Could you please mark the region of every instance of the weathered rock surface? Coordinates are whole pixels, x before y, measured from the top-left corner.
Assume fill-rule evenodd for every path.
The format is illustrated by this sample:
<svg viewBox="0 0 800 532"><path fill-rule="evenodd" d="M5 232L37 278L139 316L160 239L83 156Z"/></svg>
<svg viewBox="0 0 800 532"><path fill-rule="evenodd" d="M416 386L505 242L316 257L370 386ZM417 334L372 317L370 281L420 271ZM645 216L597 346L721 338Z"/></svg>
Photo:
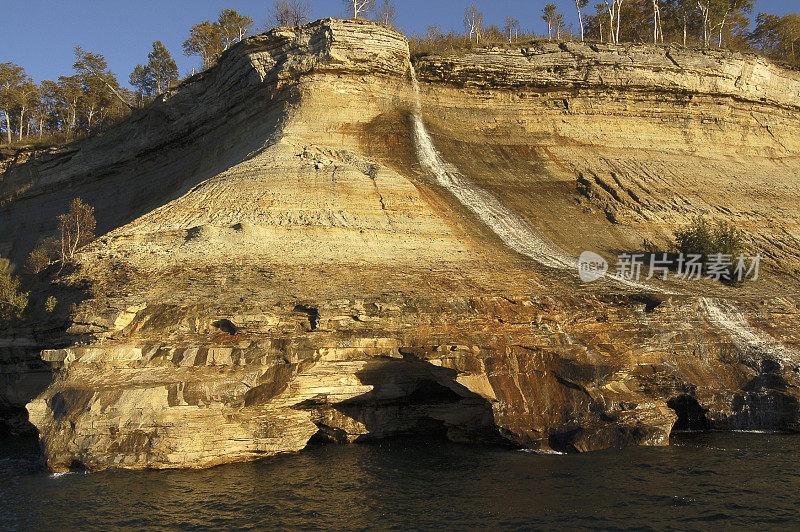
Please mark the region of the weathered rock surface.
<svg viewBox="0 0 800 532"><path fill-rule="evenodd" d="M58 279L58 289L85 292L63 328L43 324L6 332L7 342L28 347L0 363L6 382L20 382L45 362L55 368L52 381L3 389L9 406L25 401L51 467L200 467L301 449L311 440L346 442L410 433L545 449L584 451L627 445L664 445L673 427L800 429L798 294L798 182L800 174L800 76L753 57L670 48L551 45L520 50L494 49L460 55L417 58L423 116L444 159L569 255L588 249L608 255L640 249L643 238L663 243L674 229L700 213L732 221L747 231L749 249L766 257L761 280L735 289L711 282L657 282L642 288L608 283L582 284L572 271L550 269L516 253L424 172L417 159L409 117L415 106L407 42L393 30L372 23L326 20L293 30L281 29L248 39L225 54L215 67L193 78L111 131L12 169L3 181L0 250L19 259L54 225L55 217L75 195L95 205L102 237L82 251L80 267Z"/></svg>

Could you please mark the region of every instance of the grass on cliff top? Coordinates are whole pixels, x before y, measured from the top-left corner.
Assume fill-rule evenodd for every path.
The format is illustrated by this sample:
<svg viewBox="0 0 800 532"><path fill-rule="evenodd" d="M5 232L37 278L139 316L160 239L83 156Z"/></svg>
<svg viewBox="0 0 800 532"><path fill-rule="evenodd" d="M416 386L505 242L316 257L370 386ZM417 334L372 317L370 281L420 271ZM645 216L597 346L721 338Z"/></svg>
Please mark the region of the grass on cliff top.
<svg viewBox="0 0 800 532"><path fill-rule="evenodd" d="M467 36L454 33L445 34L430 28L428 33L423 36L414 35L409 38L409 46L412 57L417 57L432 54L453 54L462 53L494 47L512 48L544 42L557 42L530 35L522 35L510 42L503 35L488 35L478 43Z"/></svg>
<svg viewBox="0 0 800 532"><path fill-rule="evenodd" d="M425 35L412 35L409 39L409 46L412 59L433 55L464 55L468 53L494 48L515 49L542 46L547 44L556 45L569 42L590 45L616 46L623 48L634 46L648 46L662 48L678 47L696 51L700 53L716 52L720 53L739 54L750 57L764 58L783 68L790 70L800 70L800 65L793 65L789 63L768 58L754 49L737 46L722 48L705 48L695 43L690 43L685 46L677 42L666 42L655 44L651 42L624 41L614 45L610 43L588 38L582 41L577 37L569 33L558 39L551 39L533 34L520 34L510 42L501 32L495 30L486 32L478 43L467 36L452 32L445 34L435 27L431 27Z"/></svg>

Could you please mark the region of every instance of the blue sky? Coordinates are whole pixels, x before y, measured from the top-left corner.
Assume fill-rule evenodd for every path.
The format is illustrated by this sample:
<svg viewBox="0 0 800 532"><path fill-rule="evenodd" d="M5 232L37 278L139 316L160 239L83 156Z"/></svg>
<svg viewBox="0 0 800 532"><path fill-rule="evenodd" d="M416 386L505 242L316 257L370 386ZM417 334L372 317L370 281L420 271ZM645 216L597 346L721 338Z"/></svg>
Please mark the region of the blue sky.
<svg viewBox="0 0 800 532"><path fill-rule="evenodd" d="M3 15L0 54L0 62L11 61L22 65L35 80L52 79L71 72L73 46L80 45L90 51L104 54L114 72L125 85L134 66L145 61L153 40L161 40L169 48L184 74L200 63L198 59L183 56L180 46L192 25L206 19L214 19L221 9L231 7L252 17L260 27L264 22L271 0L139 0L133 1L103 0L0 0L0 11ZM406 31L423 33L429 24L435 24L445 29L462 30L463 10L473 0L394 0L398 10L398 25ZM546 29L538 14L546 0L474 0L485 15L486 23L501 26L506 16L518 18L524 28L543 33ZM782 14L799 11L798 0L757 0L756 10ZM309 0L313 7L313 19L344 14L341 0ZM575 19L574 0L554 0L572 23Z"/></svg>

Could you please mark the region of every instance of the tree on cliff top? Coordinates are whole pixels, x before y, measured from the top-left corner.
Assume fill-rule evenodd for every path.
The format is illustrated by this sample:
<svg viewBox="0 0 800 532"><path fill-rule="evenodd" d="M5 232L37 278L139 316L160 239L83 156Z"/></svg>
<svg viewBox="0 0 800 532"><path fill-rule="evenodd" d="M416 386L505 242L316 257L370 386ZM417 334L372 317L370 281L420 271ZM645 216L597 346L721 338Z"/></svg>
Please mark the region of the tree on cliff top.
<svg viewBox="0 0 800 532"><path fill-rule="evenodd" d="M689 29L694 24L698 14L698 10L696 0L667 0L667 9L674 21L678 23L681 33L682 43L685 47L688 41Z"/></svg>
<svg viewBox="0 0 800 532"><path fill-rule="evenodd" d="M800 65L800 14L795 13L786 15L782 17L766 13L758 13L756 27L750 36L751 42L764 54L774 59L782 59L795 65Z"/></svg>
<svg viewBox="0 0 800 532"><path fill-rule="evenodd" d="M10 62L0 63L0 112L2 112L5 118L6 130L8 143L12 142L11 110L14 106L20 87L28 78L23 67Z"/></svg>
<svg viewBox="0 0 800 532"><path fill-rule="evenodd" d="M588 0L575 0L578 16L581 34L581 41L584 41L585 37L585 31L583 15L583 10L588 4Z"/></svg>
<svg viewBox="0 0 800 532"><path fill-rule="evenodd" d="M609 36L612 43L616 44L620 42L621 11L625 0L604 0L605 5L608 13L609 19L610 31Z"/></svg>
<svg viewBox="0 0 800 532"><path fill-rule="evenodd" d="M14 106L18 120L18 139L22 140L25 129L27 113L36 107L38 99L38 87L31 78L27 77L15 90L13 96L13 100Z"/></svg>
<svg viewBox="0 0 800 532"><path fill-rule="evenodd" d="M130 83L143 95L151 97L159 94L178 79L178 69L177 65L167 49L159 40L152 43L152 50L148 55L148 63L145 65L138 64L134 69L130 76Z"/></svg>
<svg viewBox="0 0 800 532"><path fill-rule="evenodd" d="M352 18L357 19L361 17L366 17L372 10L375 6L376 0L342 0L348 12L352 13Z"/></svg>
<svg viewBox="0 0 800 532"><path fill-rule="evenodd" d="M376 21L386 25L395 26L397 13L393 0L383 0L376 12L374 17Z"/></svg>
<svg viewBox="0 0 800 532"><path fill-rule="evenodd" d="M196 55L200 56L204 64L204 68L208 68L217 60L220 55L232 45L244 38L252 28L253 24L252 18L239 14L235 9L225 9L219 13L217 21L213 23L207 20L192 26L189 38L182 45L185 55L189 56Z"/></svg>
<svg viewBox="0 0 800 532"><path fill-rule="evenodd" d="M253 18L239 14L236 10L230 9L224 9L219 13L217 24L222 37L223 50L226 50L235 43L240 41L249 33L253 26Z"/></svg>
<svg viewBox="0 0 800 532"><path fill-rule="evenodd" d="M507 15L504 27L504 35L509 43L519 38L520 23L518 19L508 16Z"/></svg>
<svg viewBox="0 0 800 532"><path fill-rule="evenodd" d="M99 104L109 93L128 108L133 108L129 101L121 94L119 84L114 74L110 71L103 55L85 51L79 45L74 48L75 60L73 67L80 79L90 106ZM91 113L88 120L91 127L92 117Z"/></svg>
<svg viewBox="0 0 800 532"><path fill-rule="evenodd" d="M483 31L483 25L484 18L483 13L479 11L476 5L472 4L469 8L465 9L464 24L470 40L474 37L477 44Z"/></svg>
<svg viewBox="0 0 800 532"><path fill-rule="evenodd" d="M722 48L724 31L727 23L738 16L747 15L753 12L754 0L719 0L718 5L719 21L717 25L718 37L717 46Z"/></svg>
<svg viewBox="0 0 800 532"><path fill-rule="evenodd" d="M224 50L221 31L218 25L209 21L204 21L191 27L189 38L182 45L185 55L189 56L196 55L200 56L203 62L204 69L210 67Z"/></svg>
<svg viewBox="0 0 800 532"><path fill-rule="evenodd" d="M307 2L296 0L275 0L269 12L268 23L271 27L279 26L292 27L298 26L308 22L311 14L311 5Z"/></svg>
<svg viewBox="0 0 800 532"><path fill-rule="evenodd" d="M547 3L542 10L541 18L547 23L548 29L548 39L552 41L552 36L553 30L557 22L557 6L553 3Z"/></svg>

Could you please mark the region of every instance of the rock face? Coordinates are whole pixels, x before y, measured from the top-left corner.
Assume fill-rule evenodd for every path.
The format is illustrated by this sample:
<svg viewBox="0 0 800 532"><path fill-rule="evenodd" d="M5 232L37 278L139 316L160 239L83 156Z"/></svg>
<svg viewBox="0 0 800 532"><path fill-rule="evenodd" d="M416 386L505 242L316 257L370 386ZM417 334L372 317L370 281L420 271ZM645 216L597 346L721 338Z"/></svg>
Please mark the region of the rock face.
<svg viewBox="0 0 800 532"><path fill-rule="evenodd" d="M246 40L225 53L216 66L192 78L116 128L9 170L2 182L2 251L19 259L54 226L55 217L77 195L95 206L102 236L82 251L79 267L59 277L56 289L70 292L77 304L62 326L43 324L6 332L7 344L28 346L0 366L8 382L20 382L45 362L53 367L53 378L14 396L4 391L9 406L25 401L51 467L200 467L301 449L311 441L349 442L408 433L561 451L587 451L625 445L664 445L675 428L799 429L800 413L797 286L800 159L800 76L753 57L670 48L558 45L417 58L419 108L413 88L407 41L395 31L372 23L324 20L296 29L279 29ZM547 267L509 247L500 234L440 185L419 161L412 114L419 113L447 167L492 195L520 221L569 257L587 248L608 256L640 249L643 239L664 243L673 230L700 213L732 221L747 231L749 250L766 258L760 281L733 288L714 282L582 283L572 270Z"/></svg>

